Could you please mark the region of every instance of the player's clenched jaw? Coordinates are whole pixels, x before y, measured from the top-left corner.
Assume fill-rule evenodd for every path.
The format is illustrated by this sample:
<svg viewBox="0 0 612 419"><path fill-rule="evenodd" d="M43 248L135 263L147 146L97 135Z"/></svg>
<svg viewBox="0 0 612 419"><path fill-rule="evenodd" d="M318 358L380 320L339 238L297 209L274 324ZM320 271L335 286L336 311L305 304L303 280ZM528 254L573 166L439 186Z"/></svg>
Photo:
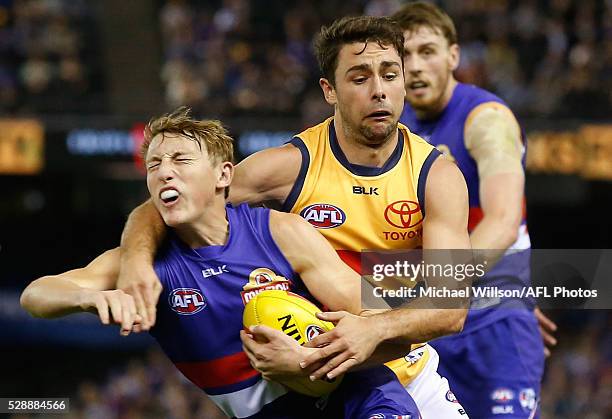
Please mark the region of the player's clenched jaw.
<svg viewBox="0 0 612 419"><path fill-rule="evenodd" d="M224 197L217 184L221 174L221 164L213 164L205 148L196 140L180 135L169 133L160 133L153 138L146 154L147 186L154 204L167 225L171 227L177 227L197 222L210 206L223 205Z"/></svg>
<svg viewBox="0 0 612 419"><path fill-rule="evenodd" d="M359 42L343 45L339 52L337 67L335 71L335 86L322 79L321 84L328 102L336 106L336 116L341 120L336 122L344 131L347 137L365 145L376 147L383 145L390 139L397 129L398 120L403 108L405 94L402 61L398 51L392 45L382 45L377 42Z"/></svg>
<svg viewBox="0 0 612 419"><path fill-rule="evenodd" d="M406 99L417 113L422 117L432 117L442 111L450 99L456 83L452 75L459 62L459 48L457 44L450 44L439 29L426 26L419 26L413 30L404 32L404 46L405 50L404 63L405 67Z"/></svg>

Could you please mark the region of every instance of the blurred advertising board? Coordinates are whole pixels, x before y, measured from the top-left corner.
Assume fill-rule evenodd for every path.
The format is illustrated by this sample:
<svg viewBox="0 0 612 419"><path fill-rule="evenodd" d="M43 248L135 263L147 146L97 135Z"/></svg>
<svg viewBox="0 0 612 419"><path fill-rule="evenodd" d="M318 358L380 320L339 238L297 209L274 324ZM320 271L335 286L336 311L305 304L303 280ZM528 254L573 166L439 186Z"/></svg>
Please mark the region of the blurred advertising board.
<svg viewBox="0 0 612 419"><path fill-rule="evenodd" d="M44 165L44 148L45 136L43 126L39 121L31 119L0 119L0 174L23 175L32 175L40 173Z"/></svg>

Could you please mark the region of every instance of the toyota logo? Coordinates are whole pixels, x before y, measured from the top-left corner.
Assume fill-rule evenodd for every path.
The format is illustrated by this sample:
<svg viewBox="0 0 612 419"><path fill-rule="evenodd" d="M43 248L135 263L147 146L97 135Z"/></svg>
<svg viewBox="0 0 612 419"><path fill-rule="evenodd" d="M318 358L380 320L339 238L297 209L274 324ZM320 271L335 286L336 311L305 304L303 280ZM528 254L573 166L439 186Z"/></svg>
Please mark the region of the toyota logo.
<svg viewBox="0 0 612 419"><path fill-rule="evenodd" d="M413 201L397 201L388 205L385 210L384 216L387 222L391 225L398 228L405 229L413 228L422 222L423 218L421 212L419 204Z"/></svg>

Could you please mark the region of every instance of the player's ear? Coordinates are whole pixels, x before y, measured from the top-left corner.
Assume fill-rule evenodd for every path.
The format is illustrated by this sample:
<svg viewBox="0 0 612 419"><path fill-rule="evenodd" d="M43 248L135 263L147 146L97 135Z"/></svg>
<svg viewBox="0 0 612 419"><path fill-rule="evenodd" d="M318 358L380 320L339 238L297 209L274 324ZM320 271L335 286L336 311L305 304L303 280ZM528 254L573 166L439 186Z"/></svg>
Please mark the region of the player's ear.
<svg viewBox="0 0 612 419"><path fill-rule="evenodd" d="M460 59L460 49L459 45L455 43L449 47L449 66L451 71L455 71L459 65Z"/></svg>
<svg viewBox="0 0 612 419"><path fill-rule="evenodd" d="M326 102L331 105L336 105L337 101L335 88L334 87L329 80L325 78L320 78L319 83L322 89Z"/></svg>
<svg viewBox="0 0 612 419"><path fill-rule="evenodd" d="M230 185L233 178L234 170L234 166L231 162L227 161L223 162L219 165L218 177L216 187L219 188L225 188Z"/></svg>

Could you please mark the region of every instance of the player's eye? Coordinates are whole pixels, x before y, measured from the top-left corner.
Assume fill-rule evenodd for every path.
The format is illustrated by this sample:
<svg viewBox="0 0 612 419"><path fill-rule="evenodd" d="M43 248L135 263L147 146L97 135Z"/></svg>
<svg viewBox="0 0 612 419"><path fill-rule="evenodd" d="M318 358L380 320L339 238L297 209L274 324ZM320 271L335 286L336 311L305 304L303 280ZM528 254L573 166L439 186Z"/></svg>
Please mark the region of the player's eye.
<svg viewBox="0 0 612 419"><path fill-rule="evenodd" d="M365 77L357 77L353 79L353 82L356 84L362 84L368 79Z"/></svg>
<svg viewBox="0 0 612 419"><path fill-rule="evenodd" d="M152 170L157 169L155 168L159 167L160 163L152 163L148 165L147 166L147 170L151 171Z"/></svg>
<svg viewBox="0 0 612 419"><path fill-rule="evenodd" d="M392 72L384 74L384 78L387 80L392 80L396 78L397 77L397 73Z"/></svg>

